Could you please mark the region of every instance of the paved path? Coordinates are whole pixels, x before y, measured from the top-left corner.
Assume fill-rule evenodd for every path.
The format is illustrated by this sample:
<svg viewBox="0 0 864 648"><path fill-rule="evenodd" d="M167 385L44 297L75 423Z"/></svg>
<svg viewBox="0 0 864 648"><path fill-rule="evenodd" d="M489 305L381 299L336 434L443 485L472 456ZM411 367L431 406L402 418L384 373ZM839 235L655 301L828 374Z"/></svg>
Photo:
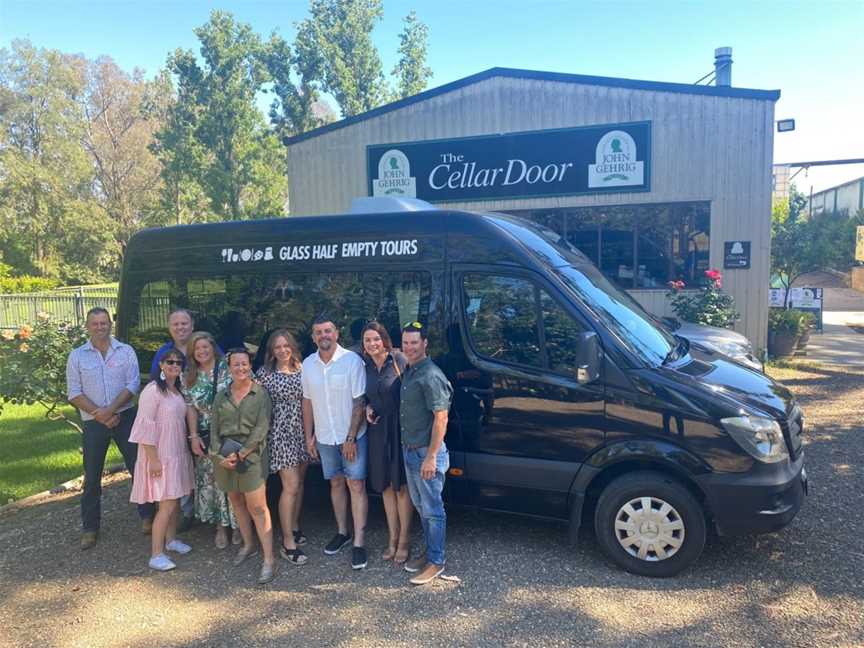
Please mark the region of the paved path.
<svg viewBox="0 0 864 648"><path fill-rule="evenodd" d="M828 365L839 365L853 367L864 367L864 334L857 333L850 325L864 327L864 311L829 311L823 313L823 333L813 333L807 346L806 360Z"/></svg>

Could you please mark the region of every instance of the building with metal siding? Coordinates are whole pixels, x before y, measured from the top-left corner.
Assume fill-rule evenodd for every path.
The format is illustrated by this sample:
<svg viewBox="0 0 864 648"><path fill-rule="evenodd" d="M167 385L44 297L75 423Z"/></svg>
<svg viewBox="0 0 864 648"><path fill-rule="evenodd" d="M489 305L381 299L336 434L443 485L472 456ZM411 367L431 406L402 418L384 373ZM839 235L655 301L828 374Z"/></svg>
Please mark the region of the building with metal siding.
<svg viewBox="0 0 864 648"><path fill-rule="evenodd" d="M345 212L354 197L371 195L376 166L369 157L384 145L465 144L460 138L479 138L482 145L495 145L494 137L525 133L541 138L546 130L588 127L611 130L649 123L649 147L643 152L646 177L643 187L525 196L465 194L461 200L456 188L446 200L433 200L439 207L516 213L552 227L586 252L608 274L620 282L649 310L661 316L669 312L665 294L667 280L684 278L697 285L704 268L719 268L724 274L724 289L734 296L742 318L736 327L761 349L765 346L767 330L774 107L780 92L711 86L701 86L495 68L288 139L290 213L304 215ZM746 264L724 270L725 249L734 242L749 242Z"/></svg>
<svg viewBox="0 0 864 648"><path fill-rule="evenodd" d="M853 216L860 210L864 210L864 177L862 177L812 194L808 199L807 208L808 213L815 215L825 212L836 212L845 211L849 216Z"/></svg>

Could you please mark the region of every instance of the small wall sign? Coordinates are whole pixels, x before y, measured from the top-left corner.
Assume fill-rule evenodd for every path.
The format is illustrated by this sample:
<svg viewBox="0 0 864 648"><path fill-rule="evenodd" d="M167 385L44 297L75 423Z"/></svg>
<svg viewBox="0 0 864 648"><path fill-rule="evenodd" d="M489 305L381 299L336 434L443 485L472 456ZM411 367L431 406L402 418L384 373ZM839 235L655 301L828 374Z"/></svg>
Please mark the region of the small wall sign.
<svg viewBox="0 0 864 648"><path fill-rule="evenodd" d="M750 269L751 241L726 241L724 244L724 269Z"/></svg>

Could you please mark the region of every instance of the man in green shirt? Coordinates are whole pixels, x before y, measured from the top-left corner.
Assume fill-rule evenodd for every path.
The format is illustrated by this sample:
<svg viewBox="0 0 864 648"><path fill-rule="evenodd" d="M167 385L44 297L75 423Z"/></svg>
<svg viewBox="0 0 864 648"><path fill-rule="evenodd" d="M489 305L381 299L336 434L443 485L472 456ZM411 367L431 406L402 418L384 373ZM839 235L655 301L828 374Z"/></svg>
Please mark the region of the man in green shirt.
<svg viewBox="0 0 864 648"><path fill-rule="evenodd" d="M426 543L426 554L405 564L405 570L416 575L409 581L416 585L422 585L438 577L444 571L446 531L446 516L442 496L446 472L449 468L449 455L444 442L452 393L452 387L443 373L426 355L428 342L426 329L420 322L410 322L402 328L402 351L410 365L402 378L400 398L400 422L407 483L412 502L420 515Z"/></svg>

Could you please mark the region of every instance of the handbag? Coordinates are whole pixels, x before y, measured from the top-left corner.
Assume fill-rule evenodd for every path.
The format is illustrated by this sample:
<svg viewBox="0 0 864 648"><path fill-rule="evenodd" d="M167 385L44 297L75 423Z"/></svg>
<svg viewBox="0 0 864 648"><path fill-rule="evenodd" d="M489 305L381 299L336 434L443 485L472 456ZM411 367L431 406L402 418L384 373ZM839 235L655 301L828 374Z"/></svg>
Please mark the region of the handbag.
<svg viewBox="0 0 864 648"><path fill-rule="evenodd" d="M243 445L231 438L226 438L223 442L219 452L222 457L226 458L234 453L238 453L243 449ZM248 468L248 464L243 459L242 461L238 461L235 468L236 472L241 474L246 472Z"/></svg>

